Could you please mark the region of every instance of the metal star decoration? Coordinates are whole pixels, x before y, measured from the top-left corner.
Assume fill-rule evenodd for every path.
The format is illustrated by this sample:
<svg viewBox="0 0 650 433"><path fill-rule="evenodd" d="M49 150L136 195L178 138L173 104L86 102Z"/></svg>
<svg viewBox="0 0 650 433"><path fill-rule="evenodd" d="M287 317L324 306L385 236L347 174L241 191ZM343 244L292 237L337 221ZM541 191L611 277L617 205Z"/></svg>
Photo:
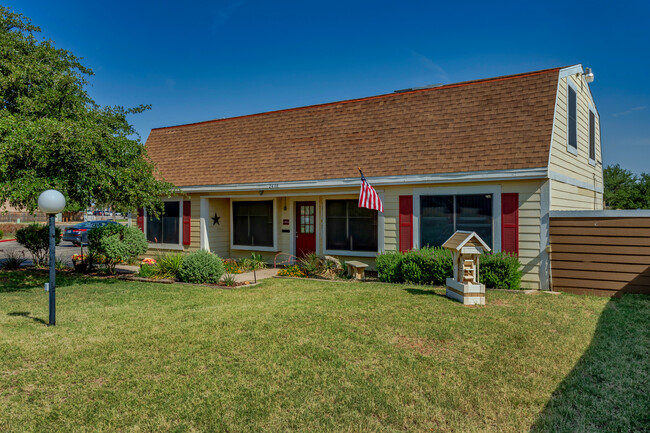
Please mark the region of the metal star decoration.
<svg viewBox="0 0 650 433"><path fill-rule="evenodd" d="M213 225L220 225L219 223L220 217L216 215L218 214L215 212L214 216L210 218L213 220Z"/></svg>

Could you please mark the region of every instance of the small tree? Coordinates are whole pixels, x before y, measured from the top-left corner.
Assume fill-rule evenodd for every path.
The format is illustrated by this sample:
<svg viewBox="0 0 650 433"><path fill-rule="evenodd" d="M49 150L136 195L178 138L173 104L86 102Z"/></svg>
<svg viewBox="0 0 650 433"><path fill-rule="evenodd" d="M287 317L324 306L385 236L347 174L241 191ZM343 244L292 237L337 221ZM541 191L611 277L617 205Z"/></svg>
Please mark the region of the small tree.
<svg viewBox="0 0 650 433"><path fill-rule="evenodd" d="M254 283L258 282L257 281L256 276L256 270L266 268L266 264L263 259L261 254L255 253L251 253L251 258L246 261L248 269L252 270L254 274Z"/></svg>
<svg viewBox="0 0 650 433"><path fill-rule="evenodd" d="M127 262L146 252L149 247L143 232L137 228L133 227L127 227L117 224L110 224L105 226L91 229L88 234L89 244L88 248L93 256L99 254L104 257L104 263L109 273L114 274L117 263Z"/></svg>
<svg viewBox="0 0 650 433"><path fill-rule="evenodd" d="M16 241L31 253L35 266L43 266L47 263L47 259L49 251L49 226L35 223L16 231ZM61 229L57 227L55 229L55 244L58 245L61 240Z"/></svg>

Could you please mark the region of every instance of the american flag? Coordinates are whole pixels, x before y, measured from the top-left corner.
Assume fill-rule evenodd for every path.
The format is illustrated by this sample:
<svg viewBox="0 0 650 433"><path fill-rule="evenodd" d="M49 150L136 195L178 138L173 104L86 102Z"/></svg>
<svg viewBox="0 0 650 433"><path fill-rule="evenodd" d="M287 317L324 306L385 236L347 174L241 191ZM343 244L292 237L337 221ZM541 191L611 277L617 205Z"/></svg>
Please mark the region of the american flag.
<svg viewBox="0 0 650 433"><path fill-rule="evenodd" d="M358 207L363 208L373 209L383 213L383 205L376 191L367 181L360 168L359 169L361 176L361 187L359 200Z"/></svg>

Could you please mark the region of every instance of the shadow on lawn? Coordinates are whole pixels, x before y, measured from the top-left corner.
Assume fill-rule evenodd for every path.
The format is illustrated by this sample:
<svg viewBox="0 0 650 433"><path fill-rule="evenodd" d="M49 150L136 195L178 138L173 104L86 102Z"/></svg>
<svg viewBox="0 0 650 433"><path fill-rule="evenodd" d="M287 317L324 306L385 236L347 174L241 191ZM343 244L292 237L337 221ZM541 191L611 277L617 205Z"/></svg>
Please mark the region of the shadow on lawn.
<svg viewBox="0 0 650 433"><path fill-rule="evenodd" d="M11 312L7 314L8 316L19 317L24 317L32 320L38 323L44 324L48 323L43 319L31 316L31 312Z"/></svg>
<svg viewBox="0 0 650 433"><path fill-rule="evenodd" d="M17 271L0 271L0 294L5 293L31 290L35 288L43 289L44 284L49 278L47 270L32 270L25 269ZM57 271L56 280L57 288L64 287L74 284L95 284L99 281L106 284L115 284L120 280L114 279L103 279L101 280L90 277L83 277L72 275Z"/></svg>
<svg viewBox="0 0 650 433"><path fill-rule="evenodd" d="M626 294L609 302L602 313L590 345L574 368L556 390L533 426L530 432L589 432L593 431L614 432L650 432L650 323L650 296Z"/></svg>
<svg viewBox="0 0 650 433"><path fill-rule="evenodd" d="M408 293L414 295L428 295L444 297L446 296L442 293L438 293L433 290L435 289L430 289L410 288L405 288L407 289L403 289Z"/></svg>

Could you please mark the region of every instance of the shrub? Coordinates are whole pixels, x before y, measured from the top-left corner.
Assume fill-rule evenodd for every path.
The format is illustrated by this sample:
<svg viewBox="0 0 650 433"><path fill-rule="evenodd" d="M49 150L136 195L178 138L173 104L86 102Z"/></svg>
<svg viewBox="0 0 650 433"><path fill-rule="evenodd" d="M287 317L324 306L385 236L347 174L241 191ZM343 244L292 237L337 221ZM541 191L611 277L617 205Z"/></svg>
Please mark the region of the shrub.
<svg viewBox="0 0 650 433"><path fill-rule="evenodd" d="M184 257L183 253L168 253L158 256L156 260L157 262L155 268L155 272L156 276L161 278L178 279L178 276L183 263Z"/></svg>
<svg viewBox="0 0 650 433"><path fill-rule="evenodd" d="M399 283L408 282L418 284L427 284L440 285L445 283L446 278L453 276L453 263L451 253L447 250L439 247L433 248L426 248L410 251L406 253L394 252L382 253L377 257L376 264L380 281L395 283Z"/></svg>
<svg viewBox="0 0 650 433"><path fill-rule="evenodd" d="M516 255L502 252L500 253L489 253L481 255L479 263L479 281L490 288L507 289L515 290L520 289L520 285L522 273L520 267L519 259Z"/></svg>
<svg viewBox="0 0 650 433"><path fill-rule="evenodd" d="M400 251L393 251L379 254L376 259L376 266L380 281L391 283L400 283L404 282L402 275L401 266L403 255Z"/></svg>
<svg viewBox="0 0 650 433"><path fill-rule="evenodd" d="M229 287L234 286L237 284L236 275L231 273L226 272L222 280L220 281L222 281L224 285Z"/></svg>
<svg viewBox="0 0 650 433"><path fill-rule="evenodd" d="M2 229L0 229L0 238L1 240L4 236L4 233Z"/></svg>
<svg viewBox="0 0 650 433"><path fill-rule="evenodd" d="M181 281L192 283L218 283L224 272L224 268L223 263L218 256L205 250L200 250L191 253L185 256L178 276Z"/></svg>
<svg viewBox="0 0 650 433"><path fill-rule="evenodd" d="M278 273L279 276L300 277L304 277L306 276L304 272L300 267L299 265L295 264L294 264L281 269Z"/></svg>
<svg viewBox="0 0 650 433"><path fill-rule="evenodd" d="M26 260L24 256L24 251L20 251L16 248L11 248L13 249L8 249L5 253L6 256L4 261L2 263L2 269L9 270L15 270L19 269Z"/></svg>
<svg viewBox="0 0 650 433"><path fill-rule="evenodd" d="M42 266L46 264L49 251L49 226L36 223L33 223L16 231L16 238L17 242L28 250L32 255L35 266ZM55 244L58 245L61 240L61 229L57 227L55 229Z"/></svg>
<svg viewBox="0 0 650 433"><path fill-rule="evenodd" d="M146 264L142 264L138 273L137 276L144 278L149 278L153 277L156 273L157 269L157 265Z"/></svg>
<svg viewBox="0 0 650 433"><path fill-rule="evenodd" d="M91 229L88 234L89 245L88 248L94 254L100 255L104 257L104 263L109 273L114 273L115 265L121 262L127 262L146 252L148 248L148 244L144 234L139 228L133 227L128 227L116 224L111 224L104 226Z"/></svg>
<svg viewBox="0 0 650 433"><path fill-rule="evenodd" d="M0 226L0 230L7 236L14 236L17 230L25 226L23 225L25 224L9 223L1 223Z"/></svg>

